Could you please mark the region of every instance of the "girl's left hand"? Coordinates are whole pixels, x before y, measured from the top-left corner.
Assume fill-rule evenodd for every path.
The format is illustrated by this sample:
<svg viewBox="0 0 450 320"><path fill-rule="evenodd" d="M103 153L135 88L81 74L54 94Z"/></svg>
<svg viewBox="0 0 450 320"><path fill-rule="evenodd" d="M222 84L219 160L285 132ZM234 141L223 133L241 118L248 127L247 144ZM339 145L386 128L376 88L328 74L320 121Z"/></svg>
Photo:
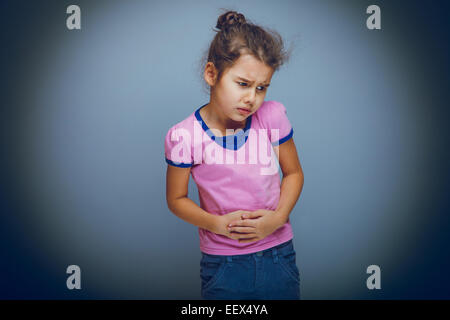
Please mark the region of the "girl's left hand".
<svg viewBox="0 0 450 320"><path fill-rule="evenodd" d="M242 233L242 238L238 238L240 243L245 243L257 241L263 239L272 233L280 227L279 220L276 215L276 211L260 209L246 214L242 216L242 220L234 221L229 224L228 229L231 233L232 232Z"/></svg>

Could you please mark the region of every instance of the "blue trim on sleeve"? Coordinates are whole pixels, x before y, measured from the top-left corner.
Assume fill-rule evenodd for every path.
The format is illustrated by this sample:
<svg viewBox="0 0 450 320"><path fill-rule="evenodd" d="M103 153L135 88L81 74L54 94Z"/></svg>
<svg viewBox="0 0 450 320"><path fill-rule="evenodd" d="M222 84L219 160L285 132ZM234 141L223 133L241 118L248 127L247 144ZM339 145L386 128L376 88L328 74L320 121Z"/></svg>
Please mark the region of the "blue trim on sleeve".
<svg viewBox="0 0 450 320"><path fill-rule="evenodd" d="M165 158L166 162L171 165L174 166L183 168L192 167L193 163L189 164L179 162L175 162L170 160L169 159Z"/></svg>
<svg viewBox="0 0 450 320"><path fill-rule="evenodd" d="M289 134L285 137L276 142L273 142L272 144L273 146L277 146L289 140L293 135L293 128L291 128L291 130Z"/></svg>

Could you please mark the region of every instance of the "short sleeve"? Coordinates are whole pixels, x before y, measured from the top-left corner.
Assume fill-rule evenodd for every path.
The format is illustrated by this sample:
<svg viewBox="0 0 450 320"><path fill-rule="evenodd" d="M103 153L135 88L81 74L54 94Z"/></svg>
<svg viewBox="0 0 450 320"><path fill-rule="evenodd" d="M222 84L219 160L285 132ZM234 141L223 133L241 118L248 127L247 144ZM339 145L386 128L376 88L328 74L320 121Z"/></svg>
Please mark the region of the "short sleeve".
<svg viewBox="0 0 450 320"><path fill-rule="evenodd" d="M185 168L190 167L193 165L191 138L191 134L187 129L180 127L175 126L170 129L166 135L165 142L165 159L167 163L173 166Z"/></svg>
<svg viewBox="0 0 450 320"><path fill-rule="evenodd" d="M287 112L285 106L279 102L275 101L270 101L270 103L267 107L265 114L268 132L272 145L275 146L279 145L289 140L293 135L293 129L291 124L287 116Z"/></svg>

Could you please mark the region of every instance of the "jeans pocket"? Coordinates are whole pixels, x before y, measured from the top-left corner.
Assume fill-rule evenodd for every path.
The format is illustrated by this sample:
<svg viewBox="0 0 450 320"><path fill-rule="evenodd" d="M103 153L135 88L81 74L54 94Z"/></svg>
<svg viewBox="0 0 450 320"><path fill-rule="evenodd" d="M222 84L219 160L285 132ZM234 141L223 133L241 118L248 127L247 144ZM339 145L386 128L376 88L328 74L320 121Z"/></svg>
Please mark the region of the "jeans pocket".
<svg viewBox="0 0 450 320"><path fill-rule="evenodd" d="M226 261L220 257L215 257L211 255L202 254L202 258L200 264L200 275L202 283L202 290L206 290L214 285L220 278L223 274L225 270L226 265Z"/></svg>
<svg viewBox="0 0 450 320"><path fill-rule="evenodd" d="M280 264L283 269L291 279L298 283L300 283L300 277L298 268L296 264L296 253L292 246L289 246L279 251L279 258Z"/></svg>

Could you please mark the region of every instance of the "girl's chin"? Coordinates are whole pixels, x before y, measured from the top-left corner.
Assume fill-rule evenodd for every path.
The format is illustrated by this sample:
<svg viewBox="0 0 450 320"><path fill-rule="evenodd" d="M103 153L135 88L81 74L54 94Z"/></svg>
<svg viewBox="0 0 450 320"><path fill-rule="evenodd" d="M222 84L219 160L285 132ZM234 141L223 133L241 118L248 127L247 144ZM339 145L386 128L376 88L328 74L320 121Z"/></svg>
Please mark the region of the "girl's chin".
<svg viewBox="0 0 450 320"><path fill-rule="evenodd" d="M228 125L229 127L229 129L242 128L246 123L247 116L237 116L233 115L232 117L229 116L228 118L230 122Z"/></svg>
<svg viewBox="0 0 450 320"><path fill-rule="evenodd" d="M245 121L248 117L248 115L239 115L231 117L230 118L230 119L236 122L240 122Z"/></svg>

